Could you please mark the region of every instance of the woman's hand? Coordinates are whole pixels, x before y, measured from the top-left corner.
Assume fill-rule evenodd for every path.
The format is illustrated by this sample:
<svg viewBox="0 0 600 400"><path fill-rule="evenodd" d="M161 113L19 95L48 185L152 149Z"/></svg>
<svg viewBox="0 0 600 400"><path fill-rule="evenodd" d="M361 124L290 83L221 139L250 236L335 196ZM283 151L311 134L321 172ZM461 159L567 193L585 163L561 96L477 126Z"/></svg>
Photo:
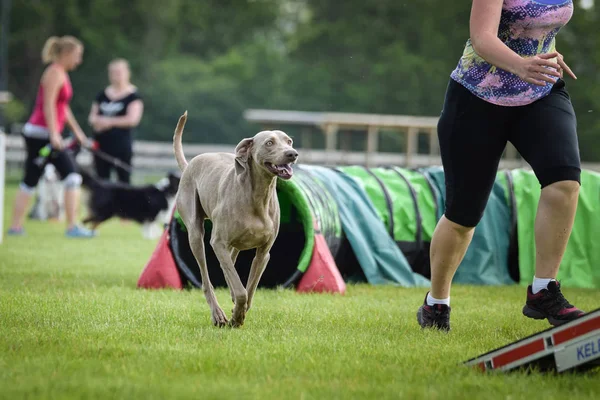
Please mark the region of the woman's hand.
<svg viewBox="0 0 600 400"><path fill-rule="evenodd" d="M560 73L560 78L564 77L563 76L563 71L565 71L574 79L578 79L568 65L564 62L564 58L562 54L561 54L557 52L557 58L560 68L558 72Z"/></svg>
<svg viewBox="0 0 600 400"><path fill-rule="evenodd" d="M522 60L513 72L522 79L527 82L541 86L545 86L548 83L555 83L557 79L561 77L561 66L557 63L549 60L559 57L557 52L550 53L542 54L531 57L522 58Z"/></svg>
<svg viewBox="0 0 600 400"><path fill-rule="evenodd" d="M99 107L98 103L94 101L92 104L90 112L88 116L88 125L93 128L99 116L98 114L99 112Z"/></svg>
<svg viewBox="0 0 600 400"><path fill-rule="evenodd" d="M76 139L83 148L89 148L90 146L91 140L87 137L83 131L80 130L75 132Z"/></svg>
<svg viewBox="0 0 600 400"><path fill-rule="evenodd" d="M49 140L51 145L53 149L58 151L62 150L62 139L60 135L59 134L51 133L49 136Z"/></svg>
<svg viewBox="0 0 600 400"><path fill-rule="evenodd" d="M99 116L98 116L93 119L92 124L93 129L97 132L100 132L105 131L111 128L112 128L112 124L110 120L107 118Z"/></svg>

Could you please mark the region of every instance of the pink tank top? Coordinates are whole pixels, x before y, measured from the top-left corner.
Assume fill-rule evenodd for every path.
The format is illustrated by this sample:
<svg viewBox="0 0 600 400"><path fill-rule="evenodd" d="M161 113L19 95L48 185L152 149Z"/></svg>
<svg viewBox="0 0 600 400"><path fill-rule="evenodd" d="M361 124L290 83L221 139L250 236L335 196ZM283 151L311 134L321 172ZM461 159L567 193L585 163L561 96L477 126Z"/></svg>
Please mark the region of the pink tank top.
<svg viewBox="0 0 600 400"><path fill-rule="evenodd" d="M73 91L68 73L65 73L65 81L60 89L55 102L57 126L59 133L62 133L65 125L67 108L73 95ZM36 98L34 109L32 114L28 121L31 124L43 127L48 128L44 113L44 87L40 84Z"/></svg>

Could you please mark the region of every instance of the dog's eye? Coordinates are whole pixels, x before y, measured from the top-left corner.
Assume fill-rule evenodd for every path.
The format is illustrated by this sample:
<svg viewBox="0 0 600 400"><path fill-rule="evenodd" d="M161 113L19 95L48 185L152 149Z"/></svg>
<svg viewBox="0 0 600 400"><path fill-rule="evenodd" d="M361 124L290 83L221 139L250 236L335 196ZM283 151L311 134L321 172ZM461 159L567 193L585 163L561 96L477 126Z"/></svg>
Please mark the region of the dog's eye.
<svg viewBox="0 0 600 400"><path fill-rule="evenodd" d="M293 141L290 139L288 139L288 144L291 145L292 145Z"/></svg>
<svg viewBox="0 0 600 400"><path fill-rule="evenodd" d="M265 144L268 146L272 146L273 145L273 141L271 140L270 140Z"/></svg>

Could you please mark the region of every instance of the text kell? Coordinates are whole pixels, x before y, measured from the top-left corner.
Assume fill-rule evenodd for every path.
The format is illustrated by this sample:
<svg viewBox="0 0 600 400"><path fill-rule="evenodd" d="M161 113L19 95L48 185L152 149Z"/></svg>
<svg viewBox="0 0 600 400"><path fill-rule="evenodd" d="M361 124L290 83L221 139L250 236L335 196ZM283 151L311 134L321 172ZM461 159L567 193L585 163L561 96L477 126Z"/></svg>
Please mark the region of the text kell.
<svg viewBox="0 0 600 400"><path fill-rule="evenodd" d="M589 358L600 353L600 339L596 340L598 341L594 340L586 343L578 347L577 348L577 361Z"/></svg>

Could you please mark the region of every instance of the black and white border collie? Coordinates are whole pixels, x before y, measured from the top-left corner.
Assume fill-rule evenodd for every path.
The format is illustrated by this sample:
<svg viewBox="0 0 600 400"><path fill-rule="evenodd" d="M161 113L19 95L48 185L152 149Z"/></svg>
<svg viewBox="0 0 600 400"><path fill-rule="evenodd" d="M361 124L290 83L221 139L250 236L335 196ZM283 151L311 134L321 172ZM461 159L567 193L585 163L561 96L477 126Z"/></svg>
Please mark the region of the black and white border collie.
<svg viewBox="0 0 600 400"><path fill-rule="evenodd" d="M80 172L83 178L83 186L89 190L89 198L87 203L90 215L83 220L83 224L91 224L91 229L95 230L100 224L114 217L118 217L125 220L131 220L143 225L143 237L147 239L153 239L161 235L165 225L169 222L175 203L175 198L179 185L180 175L171 173L153 185L136 186L102 180L93 176L88 172L81 169Z"/></svg>

